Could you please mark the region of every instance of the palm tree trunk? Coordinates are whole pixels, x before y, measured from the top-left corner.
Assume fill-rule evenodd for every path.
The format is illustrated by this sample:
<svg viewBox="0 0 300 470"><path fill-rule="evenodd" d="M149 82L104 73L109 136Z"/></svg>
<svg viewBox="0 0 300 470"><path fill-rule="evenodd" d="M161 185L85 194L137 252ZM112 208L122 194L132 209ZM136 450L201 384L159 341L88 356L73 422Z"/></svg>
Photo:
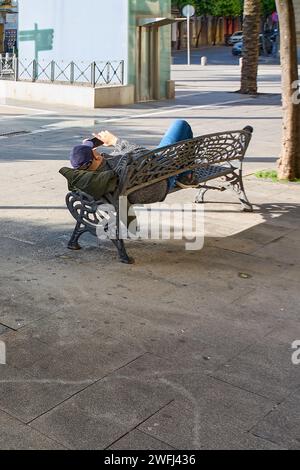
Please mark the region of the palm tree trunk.
<svg viewBox="0 0 300 470"><path fill-rule="evenodd" d="M257 75L258 71L259 49L260 16L261 8L261 0L245 0L244 5L243 41L243 57L244 57L243 61L240 93L245 94L257 94Z"/></svg>
<svg viewBox="0 0 300 470"><path fill-rule="evenodd" d="M283 102L283 140L280 161L279 159L278 178L292 180L296 178L300 178L300 106L299 97L297 92L299 81L297 51L297 44L296 27L294 6L292 0L277 0L277 9L279 16L281 36L280 47L281 51Z"/></svg>

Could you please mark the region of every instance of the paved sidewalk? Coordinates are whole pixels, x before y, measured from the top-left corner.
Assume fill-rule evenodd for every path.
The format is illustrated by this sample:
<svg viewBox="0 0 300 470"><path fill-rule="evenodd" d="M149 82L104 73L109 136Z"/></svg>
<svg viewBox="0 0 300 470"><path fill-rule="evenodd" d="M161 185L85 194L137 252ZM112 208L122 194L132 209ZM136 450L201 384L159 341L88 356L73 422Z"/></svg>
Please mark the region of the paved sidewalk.
<svg viewBox="0 0 300 470"><path fill-rule="evenodd" d="M274 167L279 150L281 113L279 96L278 69L261 71L262 89L273 92L253 100L229 93L228 86L235 87L236 71L207 69L202 82L198 70L185 71L175 67L174 72L178 79L178 101L99 111L89 114L83 110L24 110L21 103L15 103L15 116L8 118L8 108L2 107L2 128L29 131L24 136L2 139L0 154L1 175L0 294L0 338L7 346L7 366L0 365L0 449L7 449L280 449L300 449L299 432L300 367L292 363L292 343L300 338L299 302L300 250L300 185L263 182L252 175L257 169ZM187 117L198 134L251 124L257 129L246 162L246 190L256 209L253 214L242 213L233 194L210 192L205 206L206 238L204 249L198 252L185 251L183 242L129 242L128 251L137 259L134 266L118 264L114 249L106 242L99 248L95 240L87 235L82 252L69 252L65 247L74 223L64 207L65 182L56 172L63 165L73 141L102 126L153 147L173 117ZM194 189L170 196L169 201L192 202L195 196Z"/></svg>

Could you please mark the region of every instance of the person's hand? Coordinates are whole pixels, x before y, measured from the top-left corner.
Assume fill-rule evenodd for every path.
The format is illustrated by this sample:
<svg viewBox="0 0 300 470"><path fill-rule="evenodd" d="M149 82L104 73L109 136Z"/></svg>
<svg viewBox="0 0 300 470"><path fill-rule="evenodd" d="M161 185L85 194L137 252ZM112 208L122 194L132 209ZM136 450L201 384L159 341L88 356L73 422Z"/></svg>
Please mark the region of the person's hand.
<svg viewBox="0 0 300 470"><path fill-rule="evenodd" d="M102 164L104 159L104 156L103 155L98 153L96 148L91 151L93 152L93 156L94 160Z"/></svg>
<svg viewBox="0 0 300 470"><path fill-rule="evenodd" d="M114 135L108 131L103 131L97 134L93 134L93 136L99 139L103 142L105 147L115 146L117 142L118 138Z"/></svg>

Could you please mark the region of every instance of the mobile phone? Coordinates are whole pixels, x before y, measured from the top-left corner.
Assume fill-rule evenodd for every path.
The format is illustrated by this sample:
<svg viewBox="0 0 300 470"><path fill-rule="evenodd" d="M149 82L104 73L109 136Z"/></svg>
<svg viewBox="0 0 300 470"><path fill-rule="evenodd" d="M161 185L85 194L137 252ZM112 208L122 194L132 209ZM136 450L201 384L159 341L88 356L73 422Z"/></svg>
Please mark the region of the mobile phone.
<svg viewBox="0 0 300 470"><path fill-rule="evenodd" d="M100 146L104 145L104 142L99 139L95 137L89 140L93 143L93 148L96 148Z"/></svg>

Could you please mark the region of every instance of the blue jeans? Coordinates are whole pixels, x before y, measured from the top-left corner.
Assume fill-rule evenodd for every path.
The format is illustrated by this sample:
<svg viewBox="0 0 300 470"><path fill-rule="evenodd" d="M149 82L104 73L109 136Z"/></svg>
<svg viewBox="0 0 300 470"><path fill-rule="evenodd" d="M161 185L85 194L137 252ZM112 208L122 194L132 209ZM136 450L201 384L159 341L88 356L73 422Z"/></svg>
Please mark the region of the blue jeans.
<svg viewBox="0 0 300 470"><path fill-rule="evenodd" d="M193 132L190 125L186 121L182 120L176 120L170 127L163 138L158 147L159 148L174 144L181 141L185 140L189 140L193 138ZM169 190L173 189L176 185L176 183L178 176L170 178L168 182ZM185 175L190 172L182 174Z"/></svg>

